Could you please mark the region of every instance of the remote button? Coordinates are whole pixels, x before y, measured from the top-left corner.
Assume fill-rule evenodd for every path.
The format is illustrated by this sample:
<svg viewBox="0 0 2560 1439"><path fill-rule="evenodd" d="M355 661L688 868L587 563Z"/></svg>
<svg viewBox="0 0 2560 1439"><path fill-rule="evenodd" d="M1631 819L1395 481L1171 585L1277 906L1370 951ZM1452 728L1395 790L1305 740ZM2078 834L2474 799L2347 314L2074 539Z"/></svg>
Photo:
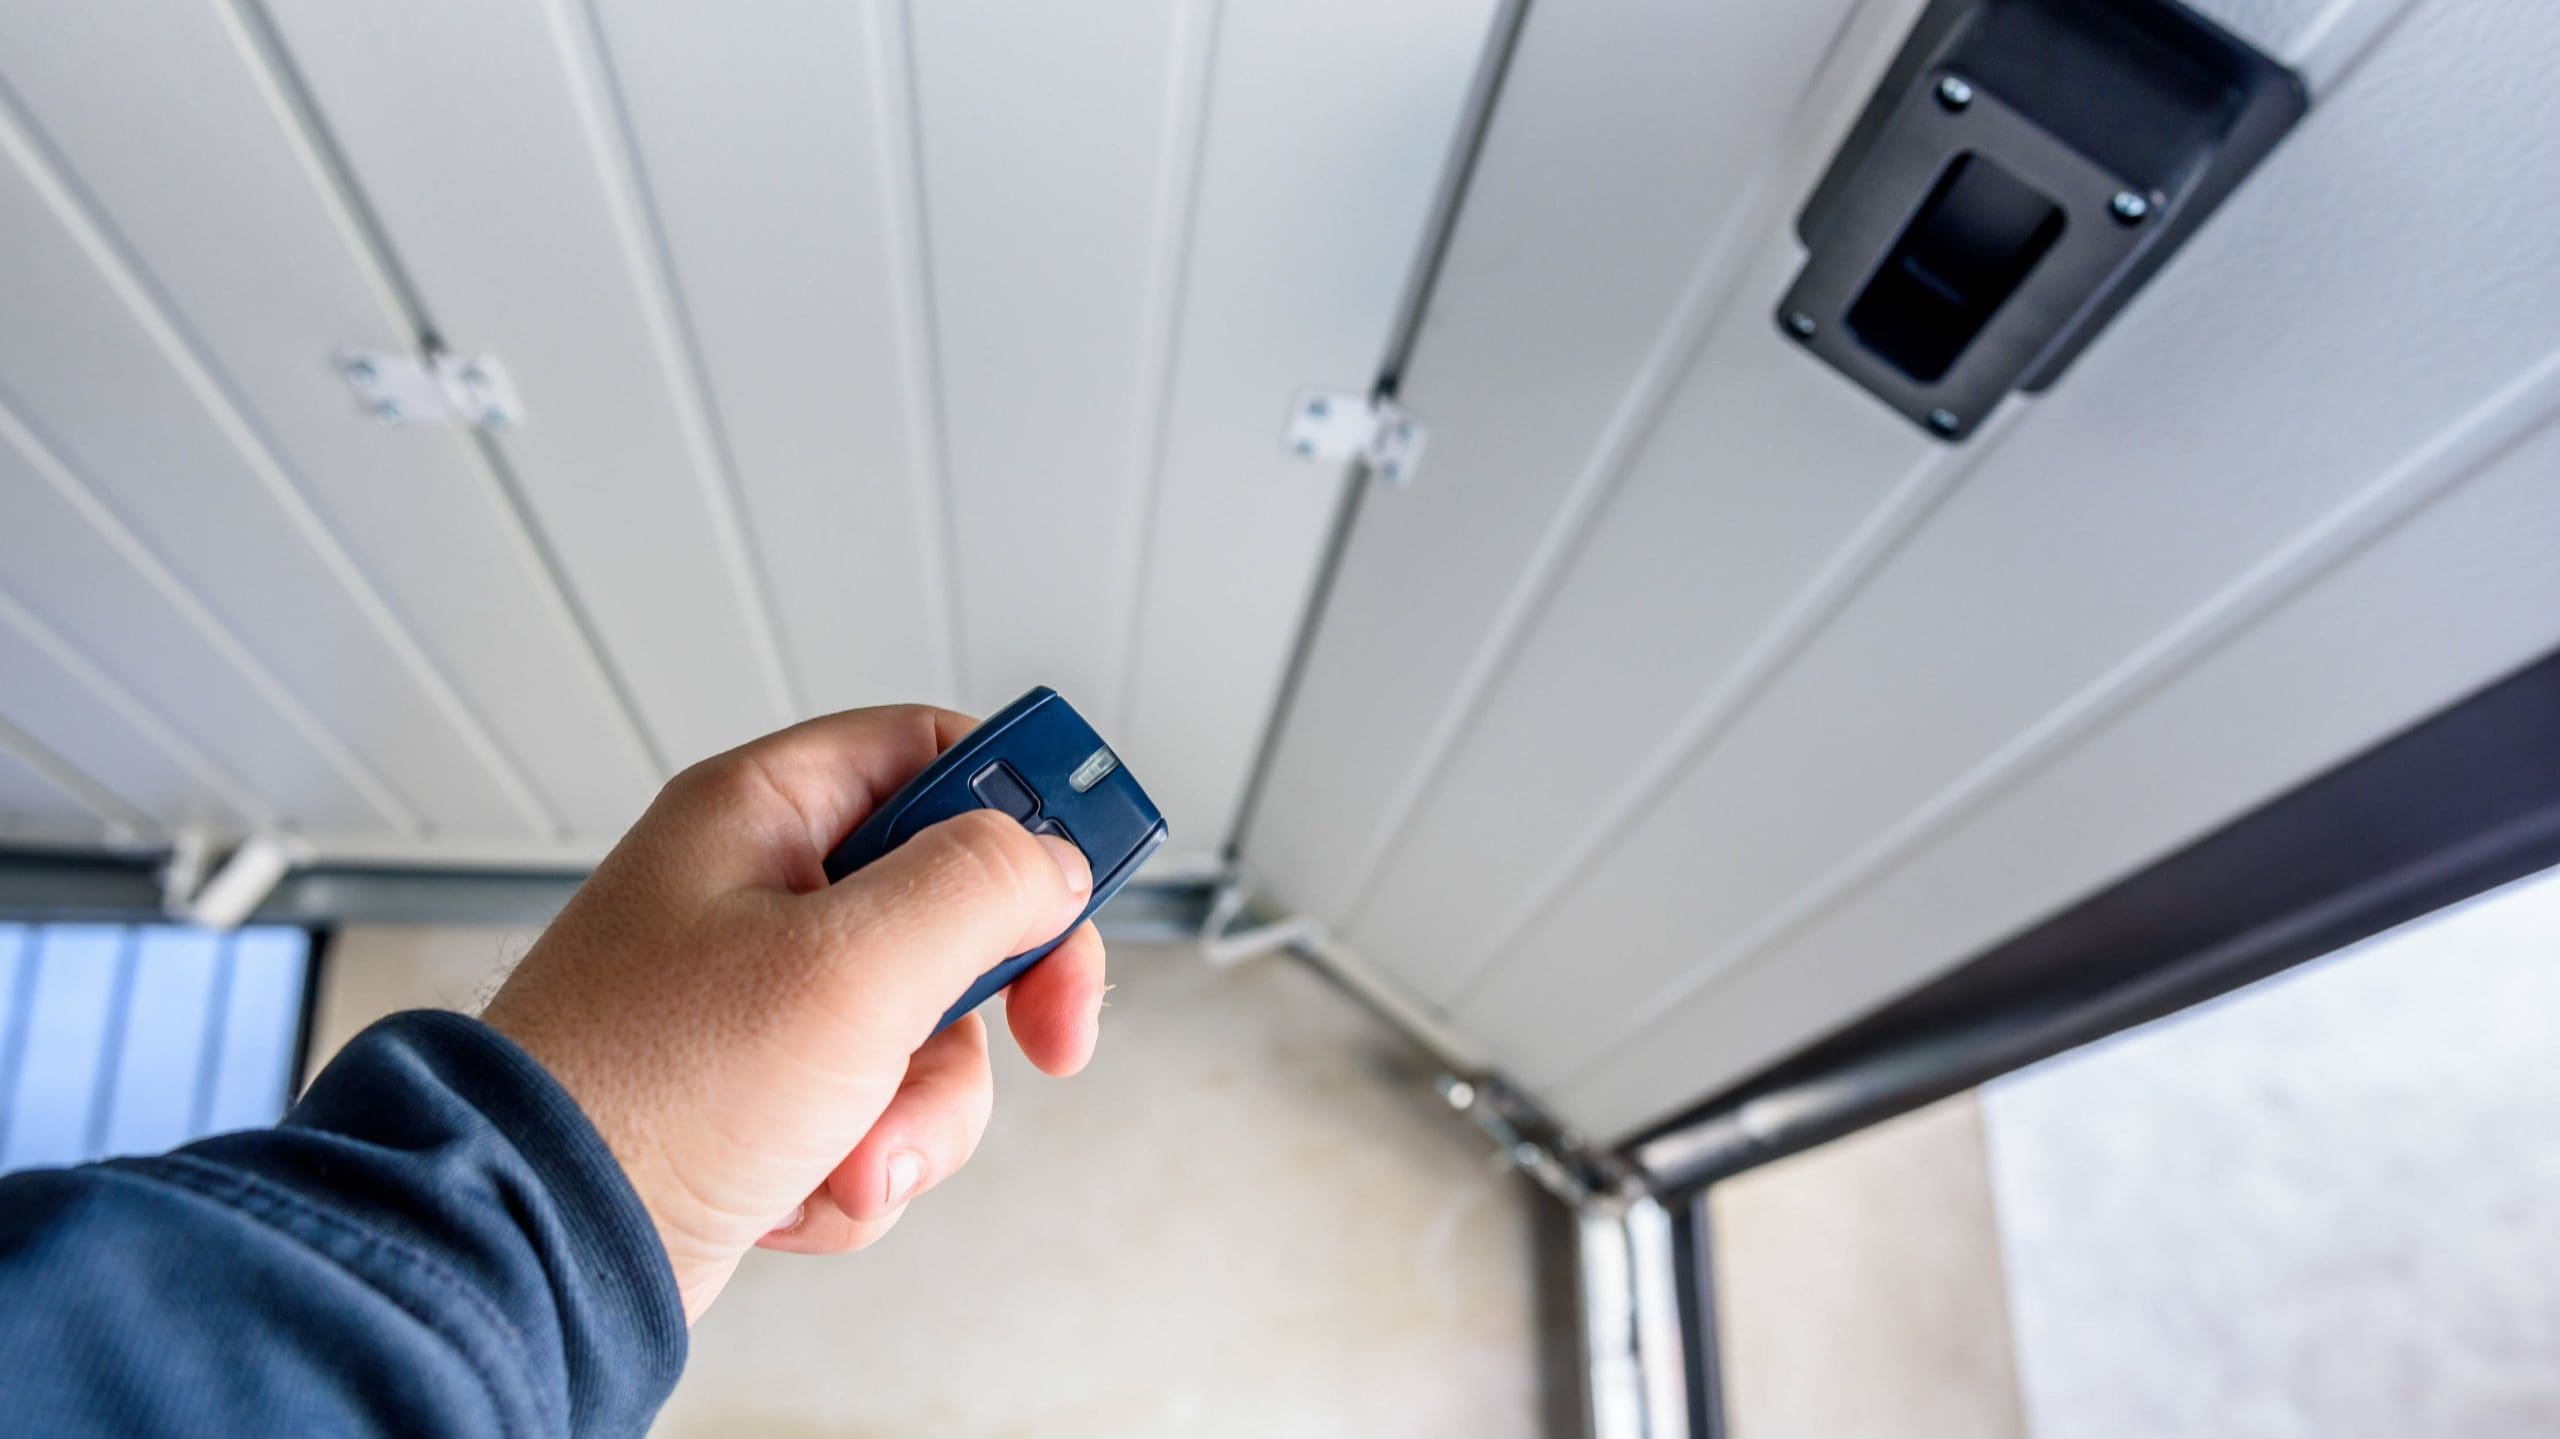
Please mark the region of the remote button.
<svg viewBox="0 0 2560 1439"><path fill-rule="evenodd" d="M1028 824L1041 808L1038 797L1007 764L999 760L988 764L972 777L969 785L982 804L1007 814L1019 822Z"/></svg>
<svg viewBox="0 0 2560 1439"><path fill-rule="evenodd" d="M1030 826L1031 832L1036 835L1052 835L1064 839L1071 844L1077 844L1070 832L1055 818L1042 818L1039 822Z"/></svg>

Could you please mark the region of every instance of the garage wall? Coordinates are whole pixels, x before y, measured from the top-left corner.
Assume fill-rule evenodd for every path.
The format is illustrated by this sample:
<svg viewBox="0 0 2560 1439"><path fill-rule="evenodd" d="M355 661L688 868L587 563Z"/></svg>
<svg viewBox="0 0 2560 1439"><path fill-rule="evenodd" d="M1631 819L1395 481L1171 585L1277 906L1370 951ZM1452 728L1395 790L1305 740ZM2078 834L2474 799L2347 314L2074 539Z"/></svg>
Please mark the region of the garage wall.
<svg viewBox="0 0 2560 1439"><path fill-rule="evenodd" d="M355 10L317 0L203 0L135 24L103 7L36 3L0 12L0 765L0 832L22 840L155 843L175 829L297 831L326 859L577 864L601 851L670 770L799 716L911 697L989 709L1036 682L1067 692L1145 774L1195 863L1222 843L1321 549L1338 477L1282 456L1275 440L1292 389L1364 382L1378 362L1491 14L1491 0L1396 6L1185 0L1097 8L999 0L801 0L752 6L512 0ZM407 348L421 329L509 368L527 423L495 436L373 422L330 368L337 347Z"/></svg>
<svg viewBox="0 0 2560 1439"><path fill-rule="evenodd" d="M1423 474L1367 504L1244 853L1279 897L1309 912L1571 1122L1614 1136L1737 1078L2560 643L2560 272L2550 238L2560 214L2560 13L2530 1L2275 0L2203 6L2304 71L2314 112L2049 394L2008 403L1970 444L1940 446L1782 338L1772 312L1803 257L1790 222L1919 8L1902 0L1587 6L1533 8L1403 391L1433 436Z"/></svg>

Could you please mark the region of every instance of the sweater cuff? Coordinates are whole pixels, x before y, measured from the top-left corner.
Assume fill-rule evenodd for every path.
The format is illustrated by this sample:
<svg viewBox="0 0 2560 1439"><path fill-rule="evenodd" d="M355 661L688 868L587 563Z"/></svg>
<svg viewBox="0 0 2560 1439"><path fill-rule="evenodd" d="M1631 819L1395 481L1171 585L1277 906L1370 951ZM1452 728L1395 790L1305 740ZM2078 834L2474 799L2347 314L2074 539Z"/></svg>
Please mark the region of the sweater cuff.
<svg viewBox="0 0 2560 1439"><path fill-rule="evenodd" d="M512 1203L555 1296L573 1429L592 1432L582 1421L654 1412L683 1369L688 1341L679 1288L651 1217L609 1147L571 1096L541 1064L507 1038L475 1018L447 1011L421 1010L394 1014L363 1031L330 1063L283 1123L363 1136L383 1069L430 1072L434 1084L483 1119L530 1185L532 1205ZM503 1172L493 1176L503 1188L518 1189Z"/></svg>

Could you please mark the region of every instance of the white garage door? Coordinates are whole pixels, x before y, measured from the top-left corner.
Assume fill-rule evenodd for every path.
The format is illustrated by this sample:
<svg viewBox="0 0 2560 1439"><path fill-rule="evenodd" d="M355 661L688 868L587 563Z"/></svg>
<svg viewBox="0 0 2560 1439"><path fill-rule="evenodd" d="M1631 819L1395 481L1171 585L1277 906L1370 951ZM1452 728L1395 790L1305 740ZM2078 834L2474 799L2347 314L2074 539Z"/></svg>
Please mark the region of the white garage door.
<svg viewBox="0 0 2560 1439"><path fill-rule="evenodd" d="M2560 643L2560 89L2560 10L2537 0L2229 0L2200 6L2303 73L2316 97L2310 115L2047 394L2010 402L1966 445L1943 446L1786 340L1772 317L1804 257L1792 220L1920 8L1903 0L1756 0L1703 6L1583 3L1532 6L1401 395L1432 433L1419 478L1369 497L1243 852L1276 896L1333 924L1342 940L1568 1121L1608 1138L1713 1091Z"/></svg>
<svg viewBox="0 0 2560 1439"><path fill-rule="evenodd" d="M19 841L160 843L176 830L298 832L327 860L576 865L600 852L672 768L814 711L912 697L990 708L1037 682L1070 694L1145 772L1195 866L1224 842L1337 498L1337 473L1293 462L1274 443L1291 392L1307 383L1362 384L1378 363L1490 18L1493 0L1374 7L1341 0L1169 0L1097 7L1018 0L805 0L748 6L549 0L352 8L322 0L197 0L134 17L79 3L0 6L0 822ZM456 353L495 355L522 396L524 422L501 433L374 423L331 364L339 347L409 349L423 327Z"/></svg>
<svg viewBox="0 0 2560 1439"><path fill-rule="evenodd" d="M1327 542L1336 473L1282 455L1274 436L1293 390L1364 383L1380 362L1496 4L1155 0L1139 5L811 0L756 5L494 0L356 11L321 0L201 0L136 27L93 5L0 6L0 841L95 844L289 830L325 861L521 867L591 860L671 768L804 713L908 696L986 707L1045 681L1092 713L1167 807L1181 851L1154 873L1205 872L1235 820ZM2048 393L2008 403L1960 447L1939 444L1782 337L1771 314L1803 259L1792 220L1919 10L1916 0L1559 0L1531 5L1401 387L1432 438L1414 482L1366 497L1242 844L1256 874L1574 1124L1612 1137L1729 1082L2560 643L2560 11L2541 0L2214 0L2201 6L2308 78L2313 111ZM331 362L341 348L412 349L422 332L504 364L525 414L503 432L375 423Z"/></svg>

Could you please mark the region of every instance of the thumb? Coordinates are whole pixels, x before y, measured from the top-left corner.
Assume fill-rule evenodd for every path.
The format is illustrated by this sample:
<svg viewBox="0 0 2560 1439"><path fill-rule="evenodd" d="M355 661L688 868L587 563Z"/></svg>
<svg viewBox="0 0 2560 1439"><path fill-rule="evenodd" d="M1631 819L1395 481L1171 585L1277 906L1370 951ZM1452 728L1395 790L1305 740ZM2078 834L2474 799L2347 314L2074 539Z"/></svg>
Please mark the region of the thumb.
<svg viewBox="0 0 2560 1439"><path fill-rule="evenodd" d="M844 990L896 1032L921 1043L942 1014L980 974L1007 957L1037 947L1065 933L1079 915L1093 886L1089 864L1079 849L1063 837L1033 834L999 811L980 808L930 826L864 868L807 899L836 910L835 921L856 939L840 960Z"/></svg>

